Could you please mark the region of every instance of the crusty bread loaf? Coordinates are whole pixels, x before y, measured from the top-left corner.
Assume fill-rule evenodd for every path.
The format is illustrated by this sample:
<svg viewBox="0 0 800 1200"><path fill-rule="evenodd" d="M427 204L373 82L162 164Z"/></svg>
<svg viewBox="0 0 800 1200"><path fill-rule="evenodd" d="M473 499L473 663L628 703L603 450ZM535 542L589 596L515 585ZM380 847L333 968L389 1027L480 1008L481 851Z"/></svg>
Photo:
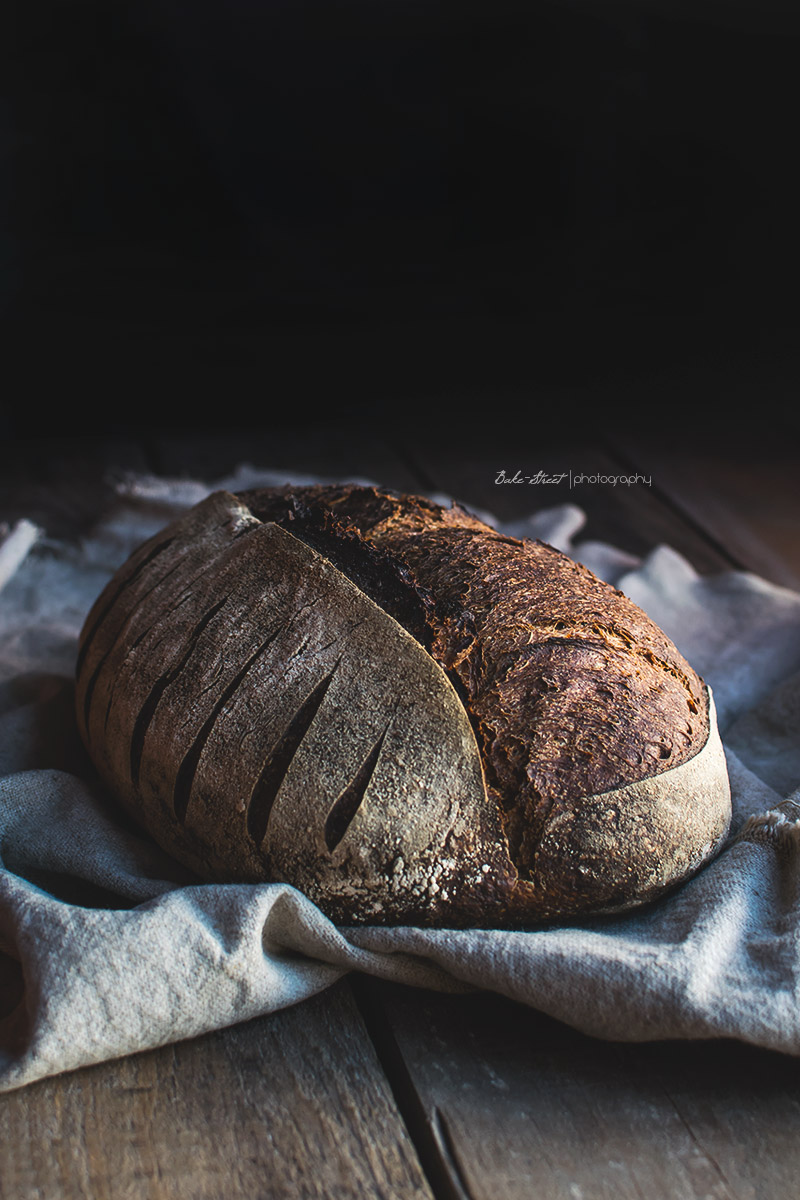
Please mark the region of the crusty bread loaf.
<svg viewBox="0 0 800 1200"><path fill-rule="evenodd" d="M709 691L664 633L624 595L548 545L504 536L461 508L356 485L217 492L139 549L108 585L88 616L81 639L77 675L78 717L87 748L113 795L164 847L205 879L237 881L283 880L301 888L338 922L518 926L582 913L618 911L650 899L695 872L718 848L728 829L731 797Z"/></svg>

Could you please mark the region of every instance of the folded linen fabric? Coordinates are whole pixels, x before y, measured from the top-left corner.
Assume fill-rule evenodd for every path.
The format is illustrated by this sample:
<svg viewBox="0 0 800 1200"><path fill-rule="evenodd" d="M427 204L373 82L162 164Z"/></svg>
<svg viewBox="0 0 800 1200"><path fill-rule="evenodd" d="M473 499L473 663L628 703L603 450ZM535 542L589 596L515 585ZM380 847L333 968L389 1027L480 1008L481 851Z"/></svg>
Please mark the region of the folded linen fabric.
<svg viewBox="0 0 800 1200"><path fill-rule="evenodd" d="M572 505L547 510L504 530L550 540L626 593L659 624L713 689L732 786L734 817L729 840L716 860L670 896L632 913L518 931L335 927L302 893L285 885L215 885L198 883L107 805L85 757L72 716L72 680L79 629L101 587L130 552L174 515L214 490L316 481L244 467L214 484L133 476L119 486L119 504L80 544L51 541L26 522L7 534L0 581L0 979L0 1068L0 1091L46 1076L190 1037L298 1003L352 970L439 990L489 989L503 994L596 1036L629 1041L730 1037L796 1055L800 1049L800 596L743 571L701 577L674 549L660 545L642 560L600 543L579 540L584 514Z"/></svg>

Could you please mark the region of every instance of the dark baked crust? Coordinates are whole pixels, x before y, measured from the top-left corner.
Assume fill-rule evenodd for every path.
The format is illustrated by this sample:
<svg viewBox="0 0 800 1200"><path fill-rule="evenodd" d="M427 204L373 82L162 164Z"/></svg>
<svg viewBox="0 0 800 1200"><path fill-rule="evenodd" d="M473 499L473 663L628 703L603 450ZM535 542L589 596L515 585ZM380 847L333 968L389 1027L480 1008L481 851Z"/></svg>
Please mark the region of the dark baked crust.
<svg viewBox="0 0 800 1200"><path fill-rule="evenodd" d="M420 498L346 484L342 486L250 491L239 496L259 519L273 521L308 539L413 633L456 683L481 745L488 786L503 810L512 861L523 879L534 879L537 849L547 825L582 798L655 776L692 758L707 741L710 715L704 683L667 637L632 601L581 565L541 542L508 538L459 507L444 508Z"/></svg>

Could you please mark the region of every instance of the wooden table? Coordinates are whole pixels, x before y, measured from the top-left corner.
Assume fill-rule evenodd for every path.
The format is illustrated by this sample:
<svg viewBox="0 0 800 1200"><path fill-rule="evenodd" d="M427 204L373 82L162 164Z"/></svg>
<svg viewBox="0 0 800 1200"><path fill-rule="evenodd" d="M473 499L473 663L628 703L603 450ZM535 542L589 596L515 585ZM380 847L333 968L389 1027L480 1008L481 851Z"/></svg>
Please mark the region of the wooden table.
<svg viewBox="0 0 800 1200"><path fill-rule="evenodd" d="M225 1031L50 1079L0 1097L0 1196L5 1200L105 1200L113 1198L403 1200L795 1200L800 1181L800 1067L796 1060L734 1042L626 1044L599 1042L495 995L449 996L352 976L303 1004ZM608 421L606 430L582 441L569 396L531 397L508 434L492 433L485 419L455 436L434 422L425 432L384 416L368 432L333 416L314 425L177 431L150 429L45 441L22 438L3 447L0 520L27 515L61 538L87 531L111 497L110 476L125 469L214 481L243 461L264 468L366 477L403 490L440 490L507 520L556 503L577 503L588 516L583 535L609 541L637 555L667 541L703 573L740 566L786 586L800 588L798 425L743 428L724 442L658 435L657 422ZM642 474L651 482L630 487L499 486L494 480L505 473ZM542 423L535 414L548 406L560 419ZM669 402L649 389L648 406Z"/></svg>

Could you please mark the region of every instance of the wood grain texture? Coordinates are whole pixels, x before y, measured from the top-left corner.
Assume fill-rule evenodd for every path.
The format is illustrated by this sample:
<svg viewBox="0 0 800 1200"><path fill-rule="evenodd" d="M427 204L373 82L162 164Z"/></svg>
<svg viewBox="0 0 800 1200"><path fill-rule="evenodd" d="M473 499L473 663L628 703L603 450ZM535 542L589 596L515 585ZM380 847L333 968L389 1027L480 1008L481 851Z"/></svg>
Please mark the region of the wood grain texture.
<svg viewBox="0 0 800 1200"><path fill-rule="evenodd" d="M364 1200L430 1200L431 1194L351 997L346 980L323 994L288 1010L195 1040L56 1077L0 1097L0 1195L6 1200L179 1200Z"/></svg>
<svg viewBox="0 0 800 1200"><path fill-rule="evenodd" d="M671 444L660 445L630 436L619 439L628 462L638 470L646 461L662 494L684 518L730 555L736 566L759 574L773 582L797 590L800 586L800 435L793 429L754 430L732 443L723 438L723 453L709 445L682 449Z"/></svg>
<svg viewBox="0 0 800 1200"><path fill-rule="evenodd" d="M602 540L630 554L642 557L660 543L669 544L686 556L697 570L706 573L732 566L734 561L727 551L685 519L677 521L675 511L658 492L659 475L649 454L642 454L631 464L606 441L585 441L578 432L539 440L535 435L488 430L478 439L416 441L402 438L400 448L422 487L448 494L465 504L490 513L503 522L516 522L542 510L567 505L581 509L586 519L574 540ZM502 470L507 480L518 475L542 482L496 482ZM643 479L630 483L623 482L638 473Z"/></svg>
<svg viewBox="0 0 800 1200"><path fill-rule="evenodd" d="M395 1072L402 1107L432 1179L439 1178L439 1194L451 1200L487 1200L501 1195L508 1200L740 1200L792 1200L800 1161L800 1073L797 1062L733 1043L623 1045L590 1039L499 996L446 997L367 981L358 986L388 1070Z"/></svg>

